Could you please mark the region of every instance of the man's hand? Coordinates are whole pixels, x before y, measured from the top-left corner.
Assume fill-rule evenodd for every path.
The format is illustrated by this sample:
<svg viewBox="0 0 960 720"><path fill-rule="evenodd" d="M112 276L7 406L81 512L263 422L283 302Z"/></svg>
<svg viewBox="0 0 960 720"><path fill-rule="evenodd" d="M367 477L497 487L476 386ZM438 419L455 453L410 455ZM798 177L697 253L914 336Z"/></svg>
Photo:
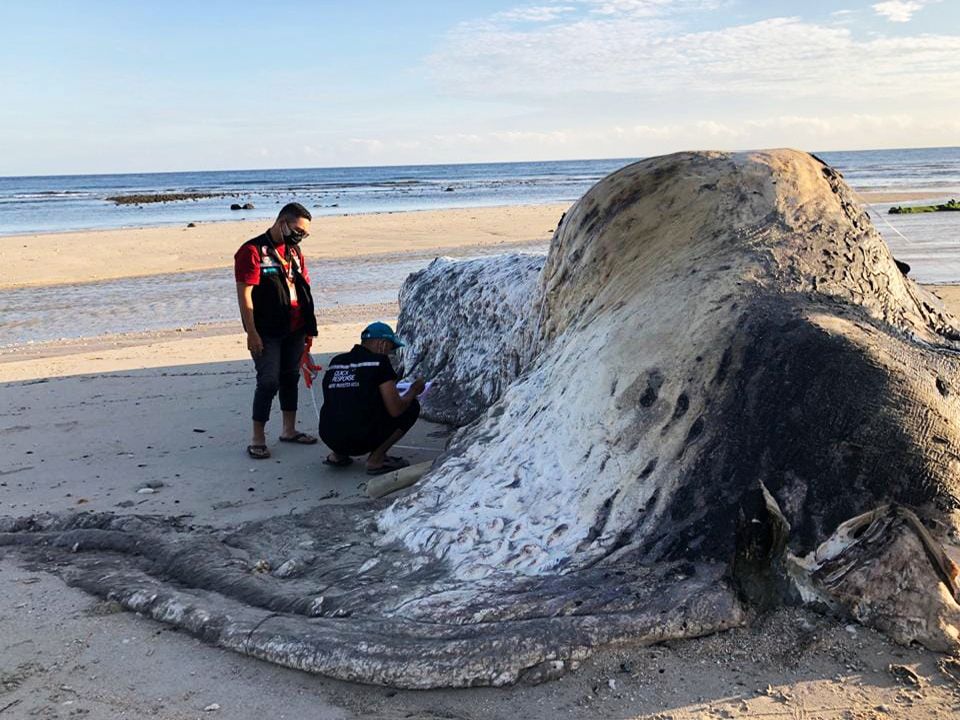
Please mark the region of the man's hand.
<svg viewBox="0 0 960 720"><path fill-rule="evenodd" d="M395 380L385 381L379 385L380 394L388 413L394 418L398 417L413 404L417 396L424 391L426 384L423 378L416 378L401 396Z"/></svg>
<svg viewBox="0 0 960 720"><path fill-rule="evenodd" d="M247 334L247 347L251 354L254 358L258 357L263 351L263 343L261 338L257 332L253 331Z"/></svg>
<svg viewBox="0 0 960 720"><path fill-rule="evenodd" d="M407 393L411 393L413 397L417 397L424 391L426 384L423 378L417 378L411 385Z"/></svg>

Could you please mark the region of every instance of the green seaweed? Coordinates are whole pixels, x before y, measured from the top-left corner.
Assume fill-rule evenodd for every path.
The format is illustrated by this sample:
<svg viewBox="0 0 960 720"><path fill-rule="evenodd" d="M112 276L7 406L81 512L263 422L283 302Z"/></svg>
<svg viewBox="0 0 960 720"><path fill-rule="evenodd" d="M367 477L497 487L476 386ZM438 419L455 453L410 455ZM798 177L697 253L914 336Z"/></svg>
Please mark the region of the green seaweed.
<svg viewBox="0 0 960 720"><path fill-rule="evenodd" d="M960 211L960 203L955 199L951 199L947 203L934 205L912 206L902 207L904 206L895 206L890 208L889 214L913 214L933 212L954 211Z"/></svg>

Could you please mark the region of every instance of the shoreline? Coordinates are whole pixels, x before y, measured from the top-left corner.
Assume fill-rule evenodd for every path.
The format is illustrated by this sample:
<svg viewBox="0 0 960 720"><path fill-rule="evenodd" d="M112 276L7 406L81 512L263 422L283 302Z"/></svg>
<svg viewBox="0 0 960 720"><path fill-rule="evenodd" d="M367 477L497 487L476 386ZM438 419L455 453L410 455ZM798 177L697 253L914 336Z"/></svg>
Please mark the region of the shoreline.
<svg viewBox="0 0 960 720"><path fill-rule="evenodd" d="M81 227L53 230L5 233L0 229L0 245L6 240L57 236L84 233L101 233L178 228L185 229L188 222L193 222L197 227L217 225L224 226L246 223L272 223L272 218L254 218L240 217L236 219L196 220L185 222L179 219L164 222L132 224L109 227ZM502 210L512 208L529 208L549 206L560 206L571 207L577 200L568 201L530 202L509 202L487 205L475 205L431 207L396 210L384 210L349 212L325 215L314 213L313 223L325 220L392 215L406 215L437 212L479 210ZM941 195L930 196L923 194L919 199L935 199ZM896 195L901 200L915 199L910 197Z"/></svg>
<svg viewBox="0 0 960 720"><path fill-rule="evenodd" d="M273 221L255 220L204 222L190 229L182 225L6 236L0 240L0 265L21 268L16 279L0 278L0 290L66 285L227 268L232 266L233 254L242 243L262 233ZM441 253L473 247L532 244L549 240L562 214L570 208L570 204L517 205L314 217L310 236L302 246L308 265L319 260L344 260L436 251Z"/></svg>
<svg viewBox="0 0 960 720"><path fill-rule="evenodd" d="M233 318L235 306L231 269L235 248L267 227L258 219L205 223L194 228L162 227L18 236L13 242L0 242L0 262L19 270L0 279L0 302L9 310L0 347L0 364L21 357L48 357L66 354L71 347L130 347L188 332L203 337L240 332ZM317 309L320 323L396 316L396 294L406 274L426 266L435 256L468 257L507 252L543 252L568 205L545 204L344 215L317 217L303 248L315 289L327 298ZM935 274L930 272L930 261L919 263L922 284L960 311L960 257L951 255ZM924 244L903 245L890 236L891 251L911 263ZM898 224L916 238L908 223L931 223L911 217ZM142 304L149 317L131 311L130 302ZM877 193L863 198L878 201Z"/></svg>
<svg viewBox="0 0 960 720"><path fill-rule="evenodd" d="M314 222L323 220L439 212L479 210L503 210L509 208L529 208L551 206L572 207L576 199L568 201L531 202L510 202L488 205L443 206L430 208L350 212L327 215L315 215ZM107 227L80 227L65 229L7 233L0 230L0 248L5 241L28 238L49 237L85 233L129 232L135 231L180 228L185 229L186 223L178 219L163 222L123 225ZM873 203L892 203L947 199L960 196L960 189L951 185L927 190L885 190L873 189L861 190L851 187L857 196ZM228 226L239 223L267 223L269 219L242 219L204 220L192 221L197 226ZM161 204L179 201L157 201Z"/></svg>
<svg viewBox="0 0 960 720"><path fill-rule="evenodd" d="M69 338L0 346L0 383L10 379L4 377L3 366L27 360L34 361L81 354L151 346L180 340L218 338L233 336L239 338L243 333L238 319L232 321L200 323L192 326L119 333L106 333L85 337ZM362 324L374 318L393 323L399 314L398 302L385 303L344 305L333 308L318 308L316 312L319 329L352 324ZM920 285L939 298L954 317L960 319L960 283L924 283Z"/></svg>
<svg viewBox="0 0 960 720"><path fill-rule="evenodd" d="M24 269L15 279L0 277L0 291L62 285L81 285L104 281L168 275L184 272L217 270L230 267L237 247L269 226L271 220L258 219L200 221L192 228L181 222L123 227L0 235L0 263ZM520 246L548 241L560 218L574 203L541 203L393 211L315 216L310 236L303 247L307 261L355 259L388 260L413 253L459 254L468 247L487 248L500 244ZM938 200L949 196L938 191L888 191L871 190L855 192L866 205Z"/></svg>
<svg viewBox="0 0 960 720"><path fill-rule="evenodd" d="M194 326L120 333L106 333L89 337L69 338L12 345L0 347L0 383L9 379L4 376L3 365L28 360L40 360L86 353L101 352L162 344L180 340L200 340L212 338L231 337L242 338L243 332L238 314L237 320L223 322L201 323ZM395 321L399 310L398 303L360 304L318 309L316 313L319 330L342 325L364 324L368 318L376 317L388 321Z"/></svg>
<svg viewBox="0 0 960 720"><path fill-rule="evenodd" d="M374 252L356 255L348 258L304 253L306 259L311 268L326 260L343 261L354 261L358 263L397 262L414 259L431 259L442 256L465 257L472 254L482 255L491 254L490 249L495 249L499 252L526 252L532 247L542 246L549 243L549 237L518 240L510 239L502 240L492 243L481 243L437 246L413 249L405 252L399 249L382 252ZM176 275L182 272L212 272L232 269L232 256L229 264L210 267L171 270L146 274L129 274L80 280L14 284L5 284L0 278L0 291L48 288L59 286L80 287L117 281L159 278Z"/></svg>

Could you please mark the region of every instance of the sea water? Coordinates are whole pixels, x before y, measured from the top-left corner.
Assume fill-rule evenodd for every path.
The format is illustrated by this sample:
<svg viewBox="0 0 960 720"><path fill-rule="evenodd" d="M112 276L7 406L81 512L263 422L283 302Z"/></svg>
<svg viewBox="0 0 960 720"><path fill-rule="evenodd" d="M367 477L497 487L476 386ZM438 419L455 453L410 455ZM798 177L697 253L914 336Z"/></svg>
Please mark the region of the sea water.
<svg viewBox="0 0 960 720"><path fill-rule="evenodd" d="M297 199L318 215L331 214L562 202L573 202L602 177L634 160L618 159L521 163L146 174L0 178L0 235L235 219L272 219L279 204ZM222 270L115 280L75 285L0 291L0 347L59 339L172 328L236 320L232 271ZM923 192L937 198L960 197L960 147L823 153L817 155L843 172L848 183L859 191ZM913 277L924 283L960 283L960 212L889 216L890 203L871 203L867 210L896 257L911 264ZM430 263L431 254L388 260L344 260L312 263L312 275L318 279L318 307L394 302L404 277ZM119 207L105 198L119 193L194 192L231 193L230 197ZM230 202L254 202L254 211L230 212Z"/></svg>
<svg viewBox="0 0 960 720"><path fill-rule="evenodd" d="M0 177L0 235L185 223L237 219L273 219L280 205L296 199L317 215L348 214L442 208L573 202L601 178L637 158L614 159L446 165L294 169L28 177ZM960 147L818 153L819 157L843 172L848 182L857 190L923 191L945 196L960 195ZM140 205L118 205L107 199L120 194L215 193L216 197ZM254 210L231 211L230 204L253 203Z"/></svg>
<svg viewBox="0 0 960 720"><path fill-rule="evenodd" d="M0 291L0 348L64 339L75 339L102 335L164 330L230 322L235 323L237 332L241 330L232 268L227 268L44 287L31 287ZM435 255L421 252L405 257L317 260L309 263L315 305L319 310L359 305L396 303L400 287L408 275L426 267ZM511 250L501 245L488 248L471 248L467 257L495 254ZM548 245L544 243L523 246L522 252L546 252Z"/></svg>
<svg viewBox="0 0 960 720"><path fill-rule="evenodd" d="M42 177L0 177L0 235L247 219L273 219L281 205L294 200L302 203L316 216L445 208L529 204L572 201L581 196L596 180L633 161L629 158L548 162L232 171ZM162 193L213 193L216 197L139 205L118 205L107 198L120 195ZM252 203L254 210L232 211L230 205Z"/></svg>

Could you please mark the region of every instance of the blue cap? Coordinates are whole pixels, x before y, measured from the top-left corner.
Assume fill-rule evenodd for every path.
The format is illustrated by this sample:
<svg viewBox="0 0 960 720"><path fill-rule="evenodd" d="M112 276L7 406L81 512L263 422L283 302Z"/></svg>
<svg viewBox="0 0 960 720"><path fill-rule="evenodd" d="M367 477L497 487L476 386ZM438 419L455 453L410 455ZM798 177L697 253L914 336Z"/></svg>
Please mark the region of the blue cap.
<svg viewBox="0 0 960 720"><path fill-rule="evenodd" d="M397 347L401 347L405 345L395 334L393 330L388 324L381 322L374 322L366 327L361 334L361 340L376 339L388 339Z"/></svg>

